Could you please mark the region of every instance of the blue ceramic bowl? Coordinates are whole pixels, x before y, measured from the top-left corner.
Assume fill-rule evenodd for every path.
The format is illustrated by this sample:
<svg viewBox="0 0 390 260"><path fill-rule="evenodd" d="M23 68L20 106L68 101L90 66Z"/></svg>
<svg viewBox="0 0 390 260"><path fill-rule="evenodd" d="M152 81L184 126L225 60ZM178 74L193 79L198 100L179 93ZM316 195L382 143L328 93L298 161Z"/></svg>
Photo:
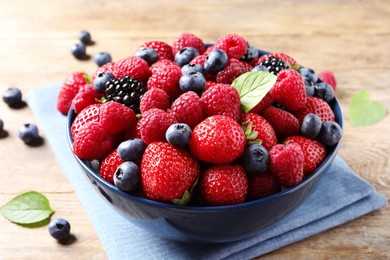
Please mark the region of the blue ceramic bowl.
<svg viewBox="0 0 390 260"><path fill-rule="evenodd" d="M132 223L151 233L161 237L177 241L186 242L217 243L235 241L256 235L275 224L294 210L308 197L320 179L327 171L331 165L340 147L338 142L329 152L327 157L314 173L297 185L265 198L240 204L225 206L178 206L155 201L122 192L99 176L89 161L82 160L75 156L79 164L95 190L101 197L105 201ZM338 102L335 98L331 105L338 122L342 128L342 113ZM71 146L72 140L70 133L71 124L76 115L72 109L68 115L68 139Z"/></svg>

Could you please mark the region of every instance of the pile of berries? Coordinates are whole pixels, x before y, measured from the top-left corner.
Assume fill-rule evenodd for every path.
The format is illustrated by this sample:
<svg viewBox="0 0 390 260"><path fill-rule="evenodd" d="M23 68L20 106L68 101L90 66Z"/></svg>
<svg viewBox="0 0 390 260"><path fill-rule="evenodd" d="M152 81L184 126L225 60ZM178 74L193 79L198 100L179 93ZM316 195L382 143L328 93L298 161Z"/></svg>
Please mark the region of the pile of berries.
<svg viewBox="0 0 390 260"><path fill-rule="evenodd" d="M73 138L73 151L80 159L99 161L99 175L122 191L162 202L183 205L230 205L258 199L278 192L284 187L292 187L311 175L323 162L329 150L341 140L342 131L331 108L332 102L335 102L335 79L328 71L325 78L332 79L331 85L322 81L312 69L302 66L290 56L282 53L267 53L256 49L238 34L228 34L217 39L213 45L206 44L194 34L184 33L175 39L171 45L162 41L150 41L143 43L133 56L105 64L90 77L84 73L73 73L63 84L58 97L58 110L66 115L71 107L77 115L71 127L71 134ZM248 75L264 78L273 78L275 82L264 95L253 95L252 89L259 89L255 81L238 80ZM251 107L243 106L243 99L251 96ZM238 81L253 85L240 86Z"/></svg>

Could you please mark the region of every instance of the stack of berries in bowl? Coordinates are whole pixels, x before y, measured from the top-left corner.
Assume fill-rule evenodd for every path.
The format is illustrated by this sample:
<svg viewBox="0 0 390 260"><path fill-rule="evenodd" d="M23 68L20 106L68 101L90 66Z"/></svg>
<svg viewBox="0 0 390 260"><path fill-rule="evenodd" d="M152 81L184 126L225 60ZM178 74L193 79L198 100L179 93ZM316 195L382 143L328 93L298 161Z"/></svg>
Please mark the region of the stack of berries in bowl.
<svg viewBox="0 0 390 260"><path fill-rule="evenodd" d="M68 113L70 142L75 156L93 179L104 186L100 191L112 205L116 204L114 196L119 196L155 207L195 211L210 208L239 207L243 205L256 205L256 201L277 197L300 187L334 159L342 134L342 123L341 114L332 85L322 81L312 69L302 66L294 58L282 53L270 53L254 48L242 37L236 34L227 34L217 39L214 44L206 44L198 37L190 33L184 33L175 39L171 45L162 41L148 41L140 46L135 55L105 64L90 77L84 73L74 73L66 79L60 90L57 103L58 110L64 114ZM246 235L233 233L232 237L226 236L224 241L233 241ZM132 208L132 215L142 219L136 209ZM128 211L122 204L120 211ZM275 221L284 214L276 214ZM303 198L292 206L298 206ZM247 230L245 234L255 234ZM255 231L260 229L251 227Z"/></svg>

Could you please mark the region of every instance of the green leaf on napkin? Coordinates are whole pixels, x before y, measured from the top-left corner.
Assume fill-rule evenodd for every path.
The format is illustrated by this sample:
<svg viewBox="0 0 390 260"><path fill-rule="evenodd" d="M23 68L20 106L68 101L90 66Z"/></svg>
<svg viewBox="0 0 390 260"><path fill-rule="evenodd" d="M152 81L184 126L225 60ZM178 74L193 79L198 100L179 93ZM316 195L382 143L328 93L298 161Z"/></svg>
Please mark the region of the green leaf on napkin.
<svg viewBox="0 0 390 260"><path fill-rule="evenodd" d="M381 103L371 100L371 96L368 90L361 90L353 96L351 101L349 105L349 113L351 124L355 126L362 126L371 125L379 121L385 117L387 113L386 109Z"/></svg>
<svg viewBox="0 0 390 260"><path fill-rule="evenodd" d="M32 223L33 224L42 223L47 223L44 221L49 219L49 217L55 212L51 208L48 200L45 196L38 192L31 191L22 194L14 198L0 208L0 214L8 220L15 223L20 224L27 226L33 227Z"/></svg>
<svg viewBox="0 0 390 260"><path fill-rule="evenodd" d="M233 81L232 86L238 91L240 98L241 105L241 109L245 112L247 112L257 105L264 97L270 90L277 80L276 76L270 73L262 71L258 71L254 72L248 72L240 76Z"/></svg>

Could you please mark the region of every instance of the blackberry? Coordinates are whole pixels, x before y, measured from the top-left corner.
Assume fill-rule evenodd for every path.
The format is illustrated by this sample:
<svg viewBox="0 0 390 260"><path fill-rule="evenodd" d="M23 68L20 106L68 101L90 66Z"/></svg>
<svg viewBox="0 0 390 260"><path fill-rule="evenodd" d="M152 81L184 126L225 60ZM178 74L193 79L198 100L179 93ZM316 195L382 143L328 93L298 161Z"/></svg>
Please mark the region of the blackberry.
<svg viewBox="0 0 390 260"><path fill-rule="evenodd" d="M132 109L137 113L140 113L139 107L140 103L140 99L145 92L147 91L147 87L144 83L140 82L129 76L125 76L118 79L114 79L107 82L105 86L105 90L106 96L109 101L114 101L123 104L128 107Z"/></svg>
<svg viewBox="0 0 390 260"><path fill-rule="evenodd" d="M274 57L275 56L271 56L259 64L260 65L264 66L269 70L267 71L273 74L276 75L281 71L290 67L282 60Z"/></svg>

